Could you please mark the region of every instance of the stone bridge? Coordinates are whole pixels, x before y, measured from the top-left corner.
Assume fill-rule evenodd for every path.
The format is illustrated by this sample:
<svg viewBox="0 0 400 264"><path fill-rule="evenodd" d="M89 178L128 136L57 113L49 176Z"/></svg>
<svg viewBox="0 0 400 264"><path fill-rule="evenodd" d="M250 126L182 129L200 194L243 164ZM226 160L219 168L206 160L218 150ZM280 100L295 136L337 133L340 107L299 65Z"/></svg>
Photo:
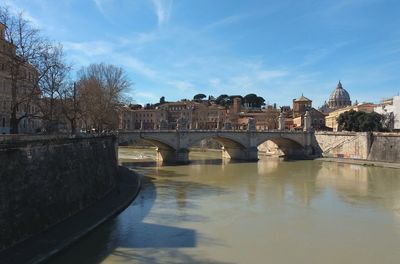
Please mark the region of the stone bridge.
<svg viewBox="0 0 400 264"><path fill-rule="evenodd" d="M254 161L258 159L258 146L266 141L270 140L276 144L283 151L286 156L293 158L308 158L315 157L318 153L313 132L303 131L246 131L208 130L204 131L198 130L186 130L182 131L178 130L136 130L134 131L124 131L118 133L118 141L119 145L131 145L141 141L150 143L157 147L157 159L170 163L187 163L189 160L189 151L190 147L204 139L214 139L222 145L222 157L238 160Z"/></svg>

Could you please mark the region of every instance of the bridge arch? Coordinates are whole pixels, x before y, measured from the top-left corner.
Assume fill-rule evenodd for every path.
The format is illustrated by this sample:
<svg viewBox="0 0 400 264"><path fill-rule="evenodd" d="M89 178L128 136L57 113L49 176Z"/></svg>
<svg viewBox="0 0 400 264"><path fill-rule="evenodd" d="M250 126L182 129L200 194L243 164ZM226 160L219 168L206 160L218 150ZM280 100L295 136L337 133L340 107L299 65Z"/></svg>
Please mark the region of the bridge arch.
<svg viewBox="0 0 400 264"><path fill-rule="evenodd" d="M189 149L194 145L202 141L202 140L213 139L221 145L222 158L234 159L239 160L257 160L257 152L254 156L254 149L255 148L248 148L240 137L235 138L228 134L218 133L214 133L216 134L211 133L206 135L204 134L192 137L190 141L186 147ZM253 153L249 150L252 149Z"/></svg>
<svg viewBox="0 0 400 264"><path fill-rule="evenodd" d="M138 143L143 142L150 144L156 147L157 156L157 160L164 161L170 161L175 160L175 155L174 155L176 151L175 147L170 143L165 141L158 138L154 138L150 136L143 137L136 133L133 133L129 134L120 134L118 137L118 145L122 146L133 145Z"/></svg>
<svg viewBox="0 0 400 264"><path fill-rule="evenodd" d="M240 141L242 140L235 139L227 135L217 133L203 134L205 133L200 133L197 135L191 135L186 145L187 148L191 148L194 145L204 140L212 139L218 142L221 146L226 147L241 148L245 148L244 143Z"/></svg>
<svg viewBox="0 0 400 264"><path fill-rule="evenodd" d="M269 141L273 142L277 147L280 151L282 151L284 155L286 158L295 159L304 158L306 155L306 148L302 145L304 144L295 139L282 136L267 136L269 137L262 138L258 140L257 145L258 149L261 149L261 145L265 144Z"/></svg>
<svg viewBox="0 0 400 264"><path fill-rule="evenodd" d="M184 146L187 149L191 148L195 144L207 139L213 139L219 143L222 147L222 158L226 158L240 160L245 160L249 161L253 160L257 160L257 148L249 146L249 140L248 133L244 132L238 132L234 133L227 131L220 131L198 132L192 131L194 132L187 133L182 137L181 142L185 142L180 146Z"/></svg>
<svg viewBox="0 0 400 264"><path fill-rule="evenodd" d="M156 147L172 149L174 149L174 147L168 142L166 142L156 138L146 137L139 137L135 135L131 135L133 136L119 136L118 144L122 146L131 145L136 144L134 143L144 142L148 143Z"/></svg>

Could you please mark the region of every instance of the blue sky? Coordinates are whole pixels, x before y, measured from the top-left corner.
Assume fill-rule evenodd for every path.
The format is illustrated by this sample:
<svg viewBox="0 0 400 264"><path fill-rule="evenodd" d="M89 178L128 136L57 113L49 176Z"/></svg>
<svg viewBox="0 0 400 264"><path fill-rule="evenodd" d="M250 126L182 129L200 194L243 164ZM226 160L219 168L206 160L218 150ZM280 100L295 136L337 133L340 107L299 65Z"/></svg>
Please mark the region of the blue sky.
<svg viewBox="0 0 400 264"><path fill-rule="evenodd" d="M292 99L303 94L313 100L313 106L319 106L325 101L340 79L353 100L378 102L380 99L397 95L400 91L400 0L339 0L331 1L317 0L311 1L221 0L4 0L14 13L22 10L49 38L62 43L68 58L76 70L93 62L107 62L123 67L134 84L129 94L138 103L157 102L162 95L169 101L193 97L197 92L209 95L257 93L265 98L269 104L290 105Z"/></svg>

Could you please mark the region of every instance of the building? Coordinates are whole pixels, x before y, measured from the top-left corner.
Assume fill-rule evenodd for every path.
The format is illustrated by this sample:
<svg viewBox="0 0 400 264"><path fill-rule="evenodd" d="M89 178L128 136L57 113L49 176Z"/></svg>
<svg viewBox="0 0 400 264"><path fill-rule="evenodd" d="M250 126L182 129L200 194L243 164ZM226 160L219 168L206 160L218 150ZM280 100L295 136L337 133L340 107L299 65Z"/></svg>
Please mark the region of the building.
<svg viewBox="0 0 400 264"><path fill-rule="evenodd" d="M329 113L330 114L325 117L325 122L326 126L334 131L338 131L338 123L337 121L339 117L339 115L345 112L352 110L357 111L361 111L369 113L373 112L374 110L375 105L372 103L360 103L360 104L349 106L335 110Z"/></svg>
<svg viewBox="0 0 400 264"><path fill-rule="evenodd" d="M133 110L128 107L121 107L120 110L121 115L120 116L120 129L128 130L145 129L143 130L157 129L159 125L160 120L164 120L167 116L166 111L158 109L139 109Z"/></svg>
<svg viewBox="0 0 400 264"><path fill-rule="evenodd" d="M311 117L311 127L316 130L323 130L326 128L325 123L325 114L316 109L311 107L309 110L307 110ZM304 125L304 115L302 115L297 117L293 118L293 128L296 129L302 129Z"/></svg>
<svg viewBox="0 0 400 264"><path fill-rule="evenodd" d="M19 75L17 83L16 99L18 103L13 102L10 69L10 63L17 59L15 46L6 40L5 35L5 25L0 23L0 133L5 134L10 133L11 127L11 119L12 107L15 106L17 111L17 118L21 118L18 128L19 133L36 133L41 127L41 123L40 119L32 117L40 114L39 107L31 101L32 97L32 91L36 93L33 96L37 96L39 100L40 91L35 92L33 89L35 89L34 84L37 78L37 72L35 68L29 64L25 64L19 67Z"/></svg>
<svg viewBox="0 0 400 264"><path fill-rule="evenodd" d="M245 112L241 112L238 117L238 118L234 123L237 128L242 130L247 129L250 119L254 119L256 123L255 124L257 130L272 130L278 128L278 118L280 113L279 110L272 106L268 106L267 108L258 110L250 110Z"/></svg>
<svg viewBox="0 0 400 264"><path fill-rule="evenodd" d="M184 118L187 122L187 128L192 129L206 130L223 129L228 123L230 128L243 130L247 128L251 118L255 119L257 130L276 129L278 125L278 121L279 111L276 107L270 106L264 109L249 109L242 106L241 98L235 97L230 107L219 105L212 101L204 101L200 102L196 101L184 100L176 102L171 102L163 103L151 109L143 109L139 107L121 107L120 112L120 129L128 130L145 129L177 129L177 119Z"/></svg>
<svg viewBox="0 0 400 264"><path fill-rule="evenodd" d="M336 87L331 94L328 100L328 102L325 101L325 103L319 110L324 113L329 113L338 109L346 107L351 106L351 102L349 93L344 89L341 82L339 81Z"/></svg>
<svg viewBox="0 0 400 264"><path fill-rule="evenodd" d="M305 114L305 112L312 108L312 100L309 99L303 96L303 93L300 98L294 99L293 100L293 118L299 117Z"/></svg>
<svg viewBox="0 0 400 264"><path fill-rule="evenodd" d="M384 126L385 126L390 130L400 130L400 96L395 96L392 98L384 100L379 104L374 106L374 111L384 116L384 122L385 122Z"/></svg>
<svg viewBox="0 0 400 264"><path fill-rule="evenodd" d="M323 113L316 109L312 107L312 100L309 99L302 94L301 97L297 98L298 99L293 99L293 105L292 116L293 124L291 128L296 129L302 129L304 125L304 117L307 111L310 114L312 122L311 123L312 128L317 130L324 129L325 127L325 116ZM286 125L287 121L285 119L285 127Z"/></svg>
<svg viewBox="0 0 400 264"><path fill-rule="evenodd" d="M209 104L205 103L194 103L193 108L192 119L188 121L190 128L195 129L219 129L223 128L224 124L227 120L227 115L228 111L225 107L218 105L214 103Z"/></svg>

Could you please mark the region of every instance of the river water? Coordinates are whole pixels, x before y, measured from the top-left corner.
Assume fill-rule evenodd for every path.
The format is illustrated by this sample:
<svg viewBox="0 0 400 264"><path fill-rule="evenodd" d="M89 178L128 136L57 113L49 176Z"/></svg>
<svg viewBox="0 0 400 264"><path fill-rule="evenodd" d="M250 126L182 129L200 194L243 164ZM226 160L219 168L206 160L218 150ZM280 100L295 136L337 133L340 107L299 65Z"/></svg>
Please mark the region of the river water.
<svg viewBox="0 0 400 264"><path fill-rule="evenodd" d="M138 197L125 211L96 230L50 263L88 263L264 263L400 263L400 170L318 161L282 161L276 158L262 158L258 163L239 163L222 161L218 152L191 152L192 164L181 166L156 166L154 151L120 148L120 162L143 174L143 187Z"/></svg>

